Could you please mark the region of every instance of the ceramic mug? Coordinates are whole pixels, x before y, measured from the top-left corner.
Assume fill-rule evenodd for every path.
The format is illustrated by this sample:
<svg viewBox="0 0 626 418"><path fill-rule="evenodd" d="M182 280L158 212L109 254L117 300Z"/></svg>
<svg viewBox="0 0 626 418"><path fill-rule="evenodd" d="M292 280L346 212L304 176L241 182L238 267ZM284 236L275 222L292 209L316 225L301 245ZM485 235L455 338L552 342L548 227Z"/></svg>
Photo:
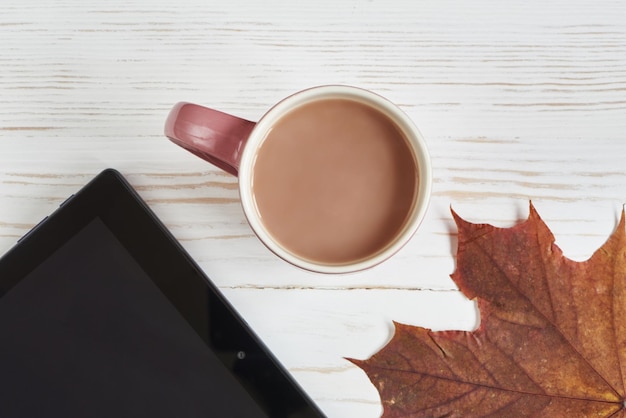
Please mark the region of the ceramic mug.
<svg viewBox="0 0 626 418"><path fill-rule="evenodd" d="M354 87L329 85L310 88L291 95L273 106L257 123L195 104L180 102L172 108L165 125L165 134L171 141L237 177L241 202L246 217L255 234L272 252L295 266L320 273L344 273L362 270L381 263L399 250L414 234L425 215L431 191L432 176L429 155L422 135L406 114L388 100L370 91Z"/></svg>

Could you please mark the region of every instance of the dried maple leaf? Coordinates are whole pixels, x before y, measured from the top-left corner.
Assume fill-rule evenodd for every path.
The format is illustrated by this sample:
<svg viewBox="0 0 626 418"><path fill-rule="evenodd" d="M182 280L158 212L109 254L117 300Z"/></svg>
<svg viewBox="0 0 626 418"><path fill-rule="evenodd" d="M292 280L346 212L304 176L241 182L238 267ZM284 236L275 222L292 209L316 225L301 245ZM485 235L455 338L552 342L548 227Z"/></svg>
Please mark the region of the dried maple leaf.
<svg viewBox="0 0 626 418"><path fill-rule="evenodd" d="M529 219L511 228L498 228L490 225L468 223L453 213L459 232L457 266L452 278L468 298L477 300L481 318L480 327L472 332L454 331L436 332L418 327L396 324L394 337L384 348L368 360L350 360L364 370L381 395L385 417L626 417L624 406L626 366L626 244L624 212L617 228L606 243L587 261L577 262L566 258L554 242L554 237L531 204Z"/></svg>

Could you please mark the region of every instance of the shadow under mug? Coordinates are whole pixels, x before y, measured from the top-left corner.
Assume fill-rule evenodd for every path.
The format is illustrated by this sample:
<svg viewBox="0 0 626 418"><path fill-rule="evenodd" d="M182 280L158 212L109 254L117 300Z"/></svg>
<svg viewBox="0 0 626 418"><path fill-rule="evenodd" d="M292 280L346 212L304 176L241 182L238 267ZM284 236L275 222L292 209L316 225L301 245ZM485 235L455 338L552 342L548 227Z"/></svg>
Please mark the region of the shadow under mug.
<svg viewBox="0 0 626 418"><path fill-rule="evenodd" d="M387 259L408 242L425 216L431 191L432 171L428 151L422 135L406 114L386 99L370 91L350 86L326 85L303 90L284 99L274 106L256 123L235 116L194 104L182 102L173 107L165 124L165 134L171 141L238 178L239 192L244 213L254 233L275 254L297 267L320 273L346 273L367 269Z"/></svg>

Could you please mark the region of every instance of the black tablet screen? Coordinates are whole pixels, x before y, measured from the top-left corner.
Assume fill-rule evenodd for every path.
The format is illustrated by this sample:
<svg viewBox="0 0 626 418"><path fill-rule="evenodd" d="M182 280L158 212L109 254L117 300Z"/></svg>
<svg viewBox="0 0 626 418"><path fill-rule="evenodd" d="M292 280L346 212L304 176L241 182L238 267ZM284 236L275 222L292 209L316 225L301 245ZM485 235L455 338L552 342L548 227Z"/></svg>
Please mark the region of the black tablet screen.
<svg viewBox="0 0 626 418"><path fill-rule="evenodd" d="M175 308L115 236L99 218L95 218L0 298L0 408L3 417L26 417L47 416L70 417L267 417L213 352Z"/></svg>

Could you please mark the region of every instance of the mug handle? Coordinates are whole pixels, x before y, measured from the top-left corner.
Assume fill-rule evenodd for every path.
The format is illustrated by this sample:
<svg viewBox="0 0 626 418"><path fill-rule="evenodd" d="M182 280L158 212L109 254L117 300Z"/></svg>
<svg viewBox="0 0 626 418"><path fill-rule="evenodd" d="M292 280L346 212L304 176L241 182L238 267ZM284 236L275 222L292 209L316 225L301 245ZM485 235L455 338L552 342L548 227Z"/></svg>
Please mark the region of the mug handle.
<svg viewBox="0 0 626 418"><path fill-rule="evenodd" d="M174 143L229 173L237 176L242 152L245 144L256 123L216 110L185 102L180 102L173 107L169 114L165 124L165 135Z"/></svg>

